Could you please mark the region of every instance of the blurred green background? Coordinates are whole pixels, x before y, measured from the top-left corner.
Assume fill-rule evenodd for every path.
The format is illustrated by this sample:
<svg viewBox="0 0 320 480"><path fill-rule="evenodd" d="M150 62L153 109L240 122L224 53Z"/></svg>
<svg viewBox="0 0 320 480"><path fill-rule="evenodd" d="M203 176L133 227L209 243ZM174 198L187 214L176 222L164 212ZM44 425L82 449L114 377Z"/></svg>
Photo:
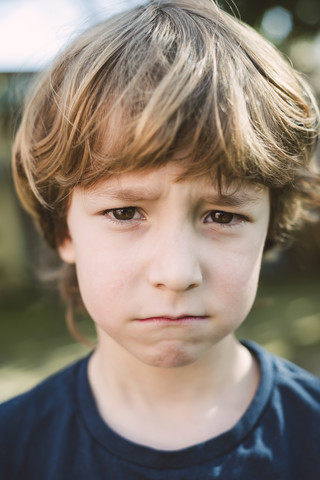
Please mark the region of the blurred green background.
<svg viewBox="0 0 320 480"><path fill-rule="evenodd" d="M35 72L23 70L22 66L16 71L7 71L3 67L0 76L0 320L0 401L5 399L30 387L52 372L89 351L86 347L78 344L67 331L64 320L64 307L54 284L41 280L41 272L46 265L56 265L56 259L41 242L29 218L20 207L14 192L11 175L10 160L12 140L19 121L19 116L24 95ZM269 255L264 264L256 303L249 317L238 333L239 338L250 338L256 340L268 349L297 363L320 376L320 220L305 228L287 251L276 251ZM320 96L320 4L318 0L284 0L279 2L246 0L237 0L231 3L220 2L227 10L231 10L263 34L289 57L295 67L306 75L319 100ZM95 18L99 17L99 8L112 7L113 2L103 1L86 3L88 17L94 7ZM81 330L94 339L93 327L88 319L80 318Z"/></svg>

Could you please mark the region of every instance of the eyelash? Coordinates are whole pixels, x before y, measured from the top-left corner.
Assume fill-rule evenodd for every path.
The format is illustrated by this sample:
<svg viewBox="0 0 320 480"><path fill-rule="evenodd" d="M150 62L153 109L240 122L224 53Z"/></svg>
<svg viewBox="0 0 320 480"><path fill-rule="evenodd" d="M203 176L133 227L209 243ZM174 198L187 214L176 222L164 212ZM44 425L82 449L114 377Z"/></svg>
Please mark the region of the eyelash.
<svg viewBox="0 0 320 480"><path fill-rule="evenodd" d="M121 208L110 209L103 211L103 216L108 216L108 220L117 225L123 225L123 224L136 221L138 219L133 218L125 219L127 220L122 219L122 220L110 216L110 212L113 216L115 214L114 213L118 211L118 212L122 211L123 212L131 210L134 210L134 216L138 211L139 213L139 209L136 207L119 207Z"/></svg>
<svg viewBox="0 0 320 480"><path fill-rule="evenodd" d="M213 210L205 214L204 221L209 224L217 225L222 228L230 228L237 227L241 225L250 221L245 215L228 212L221 210ZM133 217L140 210L136 207L129 207L122 207L114 209L110 209L103 211L103 216L108 216L108 220L117 225L122 225L134 222L143 218L142 213L140 218L118 219L114 217L115 212L127 212L133 209ZM229 216L230 220L226 223L213 221L211 222L206 221L211 215L211 219L215 215L224 215ZM233 221L236 220L236 222Z"/></svg>
<svg viewBox="0 0 320 480"><path fill-rule="evenodd" d="M214 222L216 221L209 222L205 222L210 224L217 225L222 228L232 228L237 227L241 225L250 221L249 218L244 215L226 211L220 210L211 210L205 217L205 221L209 216L226 215L229 219L229 221L224 223L225 222Z"/></svg>

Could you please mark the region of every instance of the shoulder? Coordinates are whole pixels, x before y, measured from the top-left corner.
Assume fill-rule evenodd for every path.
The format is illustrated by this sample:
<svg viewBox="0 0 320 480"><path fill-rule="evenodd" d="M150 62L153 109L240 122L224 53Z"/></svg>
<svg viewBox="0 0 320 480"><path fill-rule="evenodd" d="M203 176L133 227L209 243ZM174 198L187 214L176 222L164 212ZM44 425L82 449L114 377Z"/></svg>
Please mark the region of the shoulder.
<svg viewBox="0 0 320 480"><path fill-rule="evenodd" d="M48 429L48 425L53 425L57 419L70 414L76 407L74 388L76 374L82 366L87 363L87 357L54 374L29 391L13 398L5 402L0 405L0 435L1 453L6 449L5 445L9 446L13 441L22 444L27 443L29 438L40 433L44 426Z"/></svg>
<svg viewBox="0 0 320 480"><path fill-rule="evenodd" d="M308 372L302 368L294 364L287 360L274 356L273 357L275 373L275 380L274 387L281 395L281 399L286 400L288 407L295 411L299 410L300 414L307 410L318 416L318 420L320 421L320 378Z"/></svg>
<svg viewBox="0 0 320 480"><path fill-rule="evenodd" d="M3 411L13 411L20 408L22 406L34 405L34 401L41 401L43 396L54 395L54 397L58 399L60 394L64 393L72 383L75 372L79 366L85 359L81 359L74 363L51 375L36 386L26 392L12 398L4 402L0 406L0 413L2 417Z"/></svg>
<svg viewBox="0 0 320 480"><path fill-rule="evenodd" d="M270 353L268 354L273 364L274 370L275 387L283 390L286 395L292 392L293 396L297 397L301 397L301 399L307 401L313 398L319 402L320 398L320 378L286 359L282 358Z"/></svg>
<svg viewBox="0 0 320 480"><path fill-rule="evenodd" d="M261 374L261 378L268 377L269 387L266 413L277 419L284 429L306 432L306 426L307 424L309 433L313 432L320 439L320 378L291 362L267 351L261 347L249 341L248 346L256 356L260 364Z"/></svg>
<svg viewBox="0 0 320 480"><path fill-rule="evenodd" d="M262 375L267 372L272 375L273 389L280 390L282 391L284 395L291 394L294 396L299 397L307 401L313 398L318 401L320 400L320 378L288 360L287 360L269 352L259 345L253 342L245 342L246 345L257 358L260 365Z"/></svg>
<svg viewBox="0 0 320 480"><path fill-rule="evenodd" d="M320 463L319 451L320 437L320 379L316 376L289 361L279 357L250 342L247 346L257 358L260 364L261 376L259 391L265 386L263 393L257 399L263 404L253 432L253 437L255 442L253 450L259 455L263 452L272 459L274 467L283 473L278 478L318 478Z"/></svg>

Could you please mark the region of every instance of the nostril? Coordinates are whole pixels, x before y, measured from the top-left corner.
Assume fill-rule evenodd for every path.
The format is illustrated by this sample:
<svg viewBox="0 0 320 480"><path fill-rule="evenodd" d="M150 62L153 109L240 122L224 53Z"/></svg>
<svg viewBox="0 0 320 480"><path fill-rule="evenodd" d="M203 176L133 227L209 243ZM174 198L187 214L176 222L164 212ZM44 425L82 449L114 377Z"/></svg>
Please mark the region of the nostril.
<svg viewBox="0 0 320 480"><path fill-rule="evenodd" d="M176 264L166 268L167 267L163 264L153 264L151 272L149 274L150 281L156 288L167 289L174 291L188 291L200 286L203 280L200 267L195 262L192 266L186 264L182 265Z"/></svg>

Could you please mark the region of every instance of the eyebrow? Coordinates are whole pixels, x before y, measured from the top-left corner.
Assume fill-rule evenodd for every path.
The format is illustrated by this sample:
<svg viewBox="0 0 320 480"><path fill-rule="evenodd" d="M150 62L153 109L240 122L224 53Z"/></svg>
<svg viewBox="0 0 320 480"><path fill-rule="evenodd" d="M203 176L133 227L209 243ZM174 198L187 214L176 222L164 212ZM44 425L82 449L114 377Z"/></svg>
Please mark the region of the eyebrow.
<svg viewBox="0 0 320 480"><path fill-rule="evenodd" d="M231 194L213 194L206 195L201 198L204 202L214 204L221 206L232 207L239 207L246 206L257 203L260 199L259 195L245 191L237 191Z"/></svg>
<svg viewBox="0 0 320 480"><path fill-rule="evenodd" d="M137 202L146 200L150 201L154 201L160 198L161 194L155 191L144 187L134 188L135 189L127 188L118 188L111 187L101 190L91 191L89 195L93 200L108 199L129 202Z"/></svg>
<svg viewBox="0 0 320 480"><path fill-rule="evenodd" d="M127 202L156 201L161 197L161 192L144 187L128 188L122 188L108 187L101 190L92 190L89 195L89 201L104 200L113 200ZM223 207L239 207L246 206L257 203L259 200L259 195L252 192L236 190L235 192L228 194L218 193L212 194L210 193L203 195L199 198L199 202L208 203Z"/></svg>

